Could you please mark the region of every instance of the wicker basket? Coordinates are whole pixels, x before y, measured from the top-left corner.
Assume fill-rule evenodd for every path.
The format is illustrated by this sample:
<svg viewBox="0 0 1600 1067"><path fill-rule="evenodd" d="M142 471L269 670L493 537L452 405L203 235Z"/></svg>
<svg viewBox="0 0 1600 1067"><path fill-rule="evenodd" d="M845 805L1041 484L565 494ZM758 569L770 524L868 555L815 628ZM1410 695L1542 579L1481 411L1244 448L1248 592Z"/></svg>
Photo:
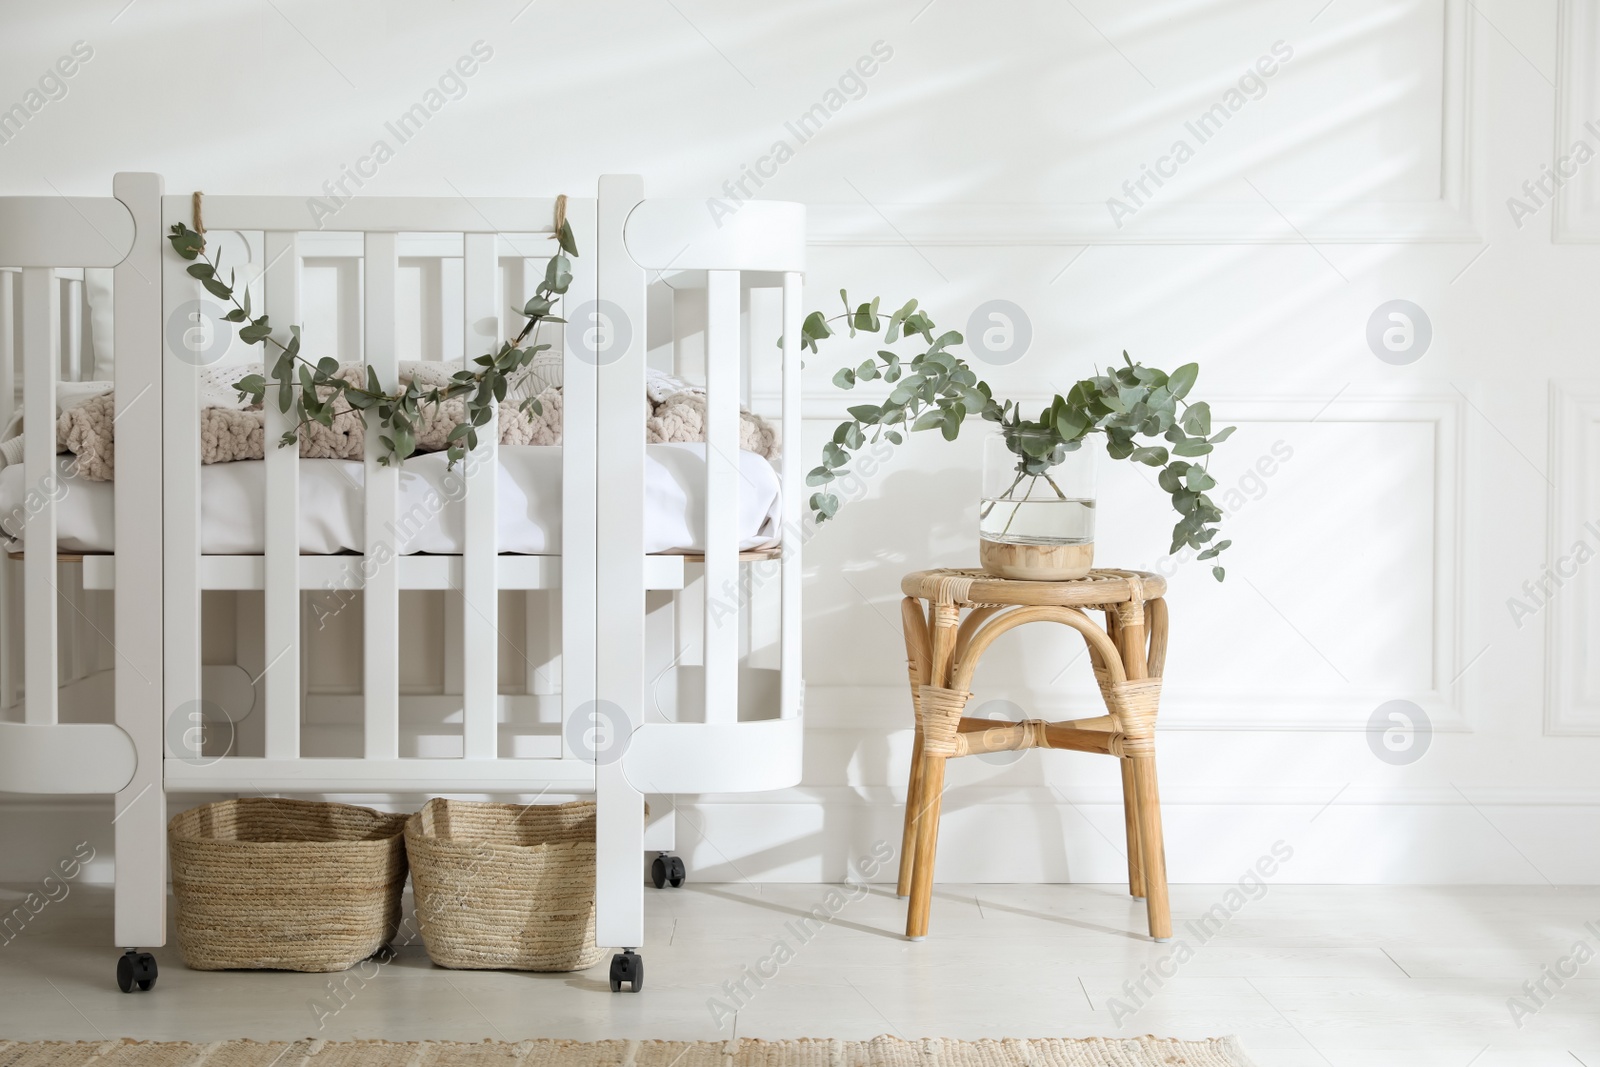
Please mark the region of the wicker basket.
<svg viewBox="0 0 1600 1067"><path fill-rule="evenodd" d="M168 828L179 949L187 966L201 970L240 968L325 972L344 970L379 951L394 935L400 920L401 896L408 871L402 837L406 816L346 805L276 798L241 798L204 805L175 815Z"/></svg>
<svg viewBox="0 0 1600 1067"><path fill-rule="evenodd" d="M595 940L596 810L594 801L538 806L461 802L436 797L408 820L404 834L413 872L416 916L427 951L435 963L450 968L570 971L593 966L603 955Z"/></svg>

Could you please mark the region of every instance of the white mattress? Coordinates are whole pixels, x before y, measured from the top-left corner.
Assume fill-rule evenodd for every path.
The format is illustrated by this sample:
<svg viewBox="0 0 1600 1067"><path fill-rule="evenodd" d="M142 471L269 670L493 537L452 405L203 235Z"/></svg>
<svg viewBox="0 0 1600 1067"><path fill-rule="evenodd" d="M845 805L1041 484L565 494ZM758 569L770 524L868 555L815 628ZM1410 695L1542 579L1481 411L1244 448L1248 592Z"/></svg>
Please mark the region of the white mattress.
<svg viewBox="0 0 1600 1067"><path fill-rule="evenodd" d="M561 448L557 446L502 446L499 451L498 551L510 554L552 554L561 552ZM704 551L705 445L700 443L647 444L645 463L645 549L646 553ZM449 473L444 452L408 458L401 474L400 518L390 536L399 553L461 553L464 534L461 468ZM363 463L355 461L319 459L300 461L300 543L302 555L364 550ZM261 554L264 550L264 462L246 461L204 466L201 474L202 548L203 554ZM113 549L113 484L67 477L73 456L59 456L62 483L57 495L58 549L66 552L105 553ZM772 464L756 454L741 451L738 527L742 550L775 543L779 522L779 482ZM27 508L24 467L20 463L0 470L0 524L12 537L25 538Z"/></svg>

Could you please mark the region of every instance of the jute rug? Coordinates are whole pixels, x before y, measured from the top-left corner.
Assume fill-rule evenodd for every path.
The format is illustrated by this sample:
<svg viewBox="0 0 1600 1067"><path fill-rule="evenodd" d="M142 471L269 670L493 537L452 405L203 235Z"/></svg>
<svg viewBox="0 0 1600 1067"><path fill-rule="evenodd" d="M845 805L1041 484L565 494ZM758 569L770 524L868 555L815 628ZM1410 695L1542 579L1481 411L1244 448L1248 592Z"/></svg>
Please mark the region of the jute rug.
<svg viewBox="0 0 1600 1067"><path fill-rule="evenodd" d="M0 1067L443 1067L794 1067L1250 1067L1250 1062L1232 1037L1192 1042L1145 1037L1125 1039L902 1040L885 1036L866 1041L826 1040L694 1042L612 1040L588 1043L553 1040L470 1043L438 1042L415 1043L306 1041L284 1042L227 1041L210 1044L118 1041L104 1042L0 1042Z"/></svg>

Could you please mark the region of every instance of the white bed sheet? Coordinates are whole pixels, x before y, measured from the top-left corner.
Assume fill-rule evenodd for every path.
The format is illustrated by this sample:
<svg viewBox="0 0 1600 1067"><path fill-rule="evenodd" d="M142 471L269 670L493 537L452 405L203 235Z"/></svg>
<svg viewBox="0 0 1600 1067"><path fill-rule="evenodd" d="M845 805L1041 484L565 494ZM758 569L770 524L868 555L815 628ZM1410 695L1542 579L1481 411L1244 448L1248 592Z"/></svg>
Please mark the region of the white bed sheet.
<svg viewBox="0 0 1600 1067"><path fill-rule="evenodd" d="M511 554L552 554L561 552L561 446L502 446L499 451L498 510L499 552ZM700 552L705 547L705 447L703 443L647 444L645 462L645 552ZM409 458L401 474L400 518L389 535L398 553L461 553L464 537L461 466L449 473L444 452ZM315 555L364 550L363 463L354 460L300 460L300 553ZM246 461L204 466L201 473L202 549L203 554L261 554L264 550L264 462ZM73 456L59 456L60 481L56 489L59 551L91 553L110 552L114 542L113 484L70 477ZM738 526L741 550L776 544L779 524L779 481L772 464L757 454L741 451ZM29 510L37 510L38 492L30 502L22 464L0 469L0 525L14 538L25 539Z"/></svg>

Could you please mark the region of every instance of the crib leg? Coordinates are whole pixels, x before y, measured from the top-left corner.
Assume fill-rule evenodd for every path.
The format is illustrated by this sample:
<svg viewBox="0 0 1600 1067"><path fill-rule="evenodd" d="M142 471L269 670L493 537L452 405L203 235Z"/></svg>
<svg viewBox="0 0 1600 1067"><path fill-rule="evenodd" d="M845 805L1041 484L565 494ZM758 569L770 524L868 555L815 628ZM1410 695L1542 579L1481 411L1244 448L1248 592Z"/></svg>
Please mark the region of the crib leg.
<svg viewBox="0 0 1600 1067"><path fill-rule="evenodd" d="M597 834L596 928L598 944L623 948L612 962L611 979L614 992L627 980L636 991L642 983L642 969L635 984L632 960L638 958L633 951L644 942L644 879L640 864L644 854L644 796L627 780L620 758L599 763L596 768Z"/></svg>

